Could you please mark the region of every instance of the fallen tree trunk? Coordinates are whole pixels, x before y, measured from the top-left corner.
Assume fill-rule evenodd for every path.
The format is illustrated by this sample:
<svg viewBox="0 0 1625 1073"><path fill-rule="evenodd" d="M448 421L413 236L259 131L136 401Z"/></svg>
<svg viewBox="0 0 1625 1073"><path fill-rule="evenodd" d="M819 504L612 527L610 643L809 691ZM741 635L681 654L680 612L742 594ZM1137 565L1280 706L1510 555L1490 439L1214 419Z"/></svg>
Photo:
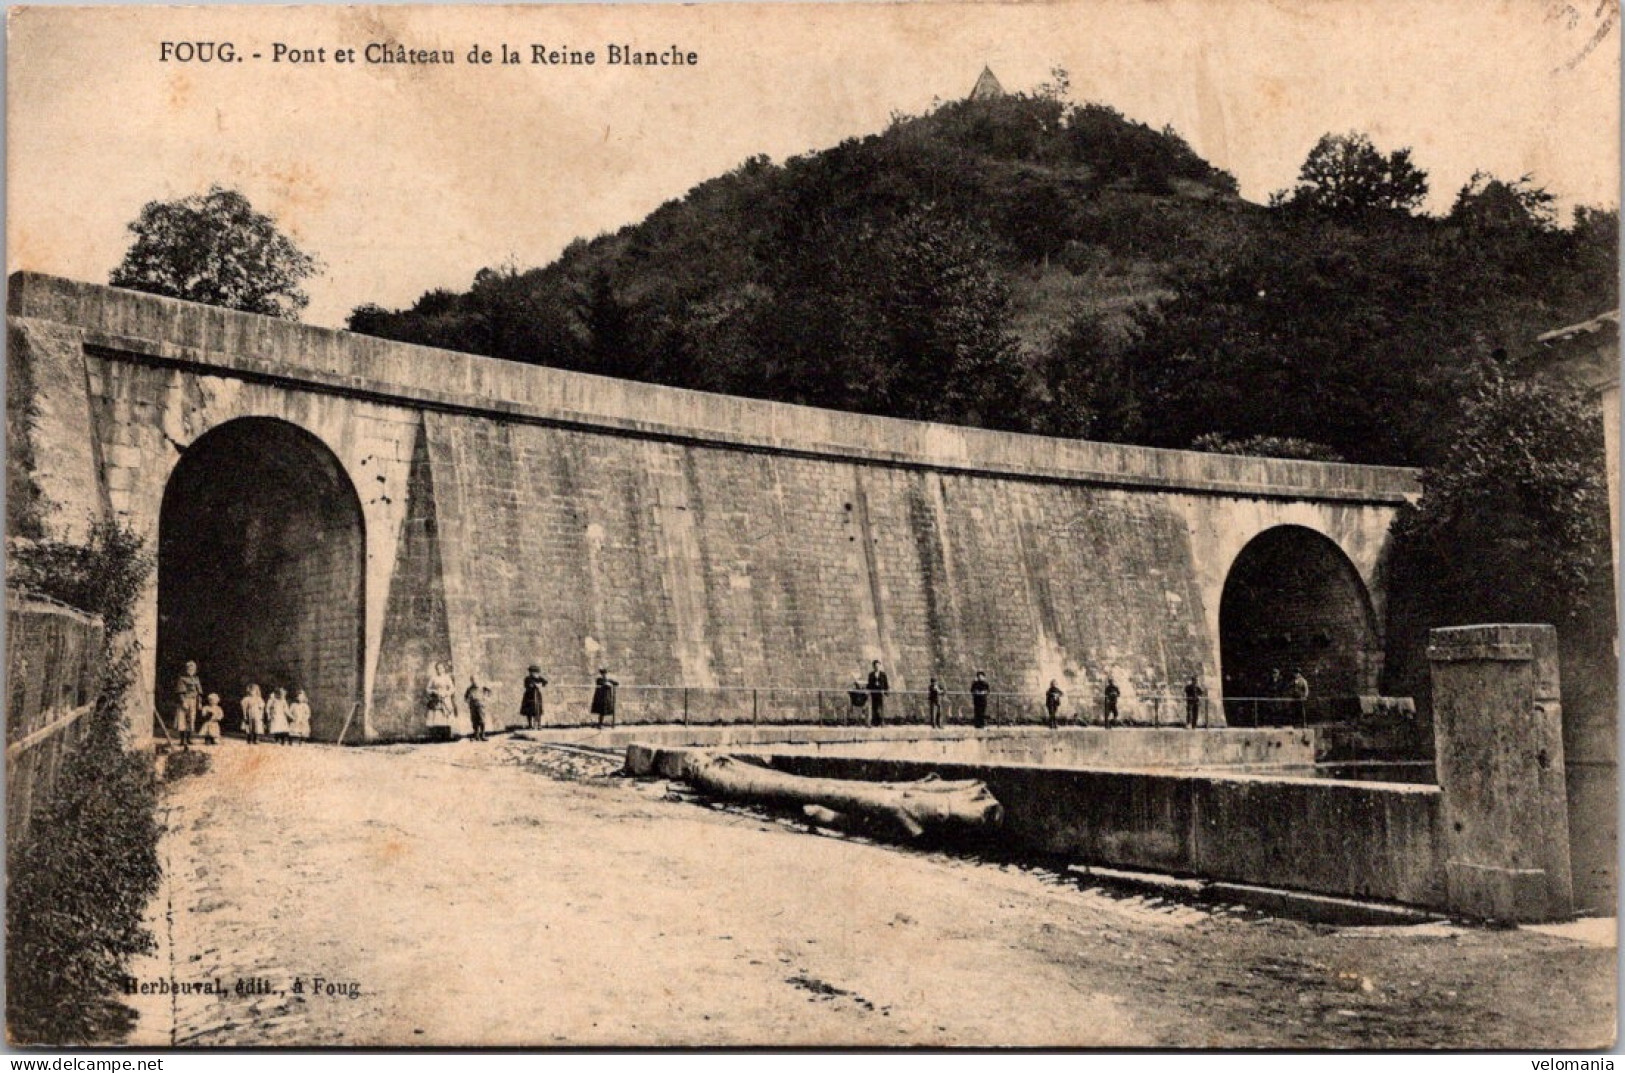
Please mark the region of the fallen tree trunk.
<svg viewBox="0 0 1625 1073"><path fill-rule="evenodd" d="M684 761L681 778L698 789L722 797L802 808L811 805L861 821L876 823L909 838L917 838L932 829L983 829L1001 823L1004 809L981 782L977 780L944 781L932 776L916 782L887 783L795 776L723 755L697 754Z"/></svg>

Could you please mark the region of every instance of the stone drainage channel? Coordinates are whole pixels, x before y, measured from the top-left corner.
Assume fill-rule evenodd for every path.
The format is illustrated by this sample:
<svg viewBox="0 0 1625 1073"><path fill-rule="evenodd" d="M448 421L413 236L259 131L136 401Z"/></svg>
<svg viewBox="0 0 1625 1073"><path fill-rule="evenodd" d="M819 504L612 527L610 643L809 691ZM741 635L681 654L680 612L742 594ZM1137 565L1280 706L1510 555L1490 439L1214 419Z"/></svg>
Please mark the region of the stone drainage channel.
<svg viewBox="0 0 1625 1073"><path fill-rule="evenodd" d="M532 739L535 744L563 756L621 764L618 774L664 783L663 798L772 823L795 832L844 840L863 845L885 844L901 852L949 853L976 862L1027 873L1045 884L1071 887L1135 904L1139 908L1168 913L1201 912L1216 916L1248 919L1281 918L1339 927L1405 925L1447 921L1446 915L1395 903L1337 897L1275 887L1080 863L1057 856L1009 850L987 840L942 842L914 846L822 824L786 808L727 799L710 795L650 771L641 771L632 751L640 746L557 742ZM1411 783L1430 781L1431 764L1400 762L1354 765L1289 762L1275 765L1240 764L1237 769L1264 770L1318 778L1382 778ZM827 748L884 755L884 742L836 743ZM897 742L904 752L915 742Z"/></svg>

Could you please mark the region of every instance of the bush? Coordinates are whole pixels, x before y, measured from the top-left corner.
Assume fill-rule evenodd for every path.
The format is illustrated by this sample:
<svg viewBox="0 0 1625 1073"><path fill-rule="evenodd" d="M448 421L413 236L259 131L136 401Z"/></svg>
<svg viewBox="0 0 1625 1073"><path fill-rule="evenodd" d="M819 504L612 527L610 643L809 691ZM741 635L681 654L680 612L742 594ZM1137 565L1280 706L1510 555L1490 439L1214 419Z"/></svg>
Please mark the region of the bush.
<svg viewBox="0 0 1625 1073"><path fill-rule="evenodd" d="M109 638L133 627L133 607L154 564L143 537L119 522L95 522L84 545L54 540L31 540L15 537L8 541L9 584L102 617Z"/></svg>
<svg viewBox="0 0 1625 1073"><path fill-rule="evenodd" d="M1234 455L1329 462L1344 462L1343 456L1328 446L1301 438L1260 435L1238 438L1215 432L1197 437L1191 444L1191 450Z"/></svg>
<svg viewBox="0 0 1625 1073"><path fill-rule="evenodd" d="M129 958L153 949L153 939L143 925L145 907L159 886L157 787L149 757L125 749L122 730L123 699L133 680L133 658L128 654L109 668L105 687L90 715L84 741L69 757L51 791L36 812L28 836L7 854L7 1024L12 1042L24 1044L84 1044L115 1039L129 1028L135 1015L114 998Z"/></svg>
<svg viewBox="0 0 1625 1073"><path fill-rule="evenodd" d="M204 774L209 770L210 762L208 755L194 749L190 749L171 754L165 763L164 774L165 782L174 782L187 777Z"/></svg>

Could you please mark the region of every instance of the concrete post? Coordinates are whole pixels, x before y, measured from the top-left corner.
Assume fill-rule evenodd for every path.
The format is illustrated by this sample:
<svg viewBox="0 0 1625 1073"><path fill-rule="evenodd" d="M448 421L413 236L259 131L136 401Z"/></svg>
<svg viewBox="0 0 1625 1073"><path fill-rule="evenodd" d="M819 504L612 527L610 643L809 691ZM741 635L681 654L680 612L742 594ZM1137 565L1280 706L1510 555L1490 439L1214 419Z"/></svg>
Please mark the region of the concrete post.
<svg viewBox="0 0 1625 1073"><path fill-rule="evenodd" d="M1527 922L1563 918L1572 912L1572 894L1556 631L1547 625L1486 625L1432 630L1428 654L1431 667L1438 779L1441 787L1448 906L1453 910L1483 918Z"/></svg>

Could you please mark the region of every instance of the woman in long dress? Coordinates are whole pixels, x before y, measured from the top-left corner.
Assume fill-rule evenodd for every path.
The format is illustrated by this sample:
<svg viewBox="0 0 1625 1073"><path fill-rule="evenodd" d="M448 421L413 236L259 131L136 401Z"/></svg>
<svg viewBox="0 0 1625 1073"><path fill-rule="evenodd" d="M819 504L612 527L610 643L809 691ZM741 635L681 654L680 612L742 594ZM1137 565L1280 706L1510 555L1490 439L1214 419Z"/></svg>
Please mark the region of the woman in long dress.
<svg viewBox="0 0 1625 1073"><path fill-rule="evenodd" d="M268 733L277 744L289 744L290 727L289 710L285 687L277 687L266 703L266 716Z"/></svg>
<svg viewBox="0 0 1625 1073"><path fill-rule="evenodd" d="M426 713L425 722L431 740L450 741L457 718L455 702L456 687L450 662L438 661L435 665L435 673L430 677L426 692Z"/></svg>
<svg viewBox="0 0 1625 1073"><path fill-rule="evenodd" d="M242 729L247 739L247 744L256 744L260 736L264 731L265 701L257 684L248 684L245 696L240 701Z"/></svg>
<svg viewBox="0 0 1625 1073"><path fill-rule="evenodd" d="M526 727L533 729L541 726L545 713L544 687L549 683L543 675L541 666L532 664L529 668L524 683L520 716L525 720Z"/></svg>
<svg viewBox="0 0 1625 1073"><path fill-rule="evenodd" d="M596 715L598 719L598 727L603 728L607 724L611 726L615 725L616 705L615 687L620 683L610 677L606 668L599 668L590 708L591 714Z"/></svg>
<svg viewBox="0 0 1625 1073"><path fill-rule="evenodd" d="M311 710L306 692L300 689L289 708L290 736L295 743L309 740L311 729Z"/></svg>

